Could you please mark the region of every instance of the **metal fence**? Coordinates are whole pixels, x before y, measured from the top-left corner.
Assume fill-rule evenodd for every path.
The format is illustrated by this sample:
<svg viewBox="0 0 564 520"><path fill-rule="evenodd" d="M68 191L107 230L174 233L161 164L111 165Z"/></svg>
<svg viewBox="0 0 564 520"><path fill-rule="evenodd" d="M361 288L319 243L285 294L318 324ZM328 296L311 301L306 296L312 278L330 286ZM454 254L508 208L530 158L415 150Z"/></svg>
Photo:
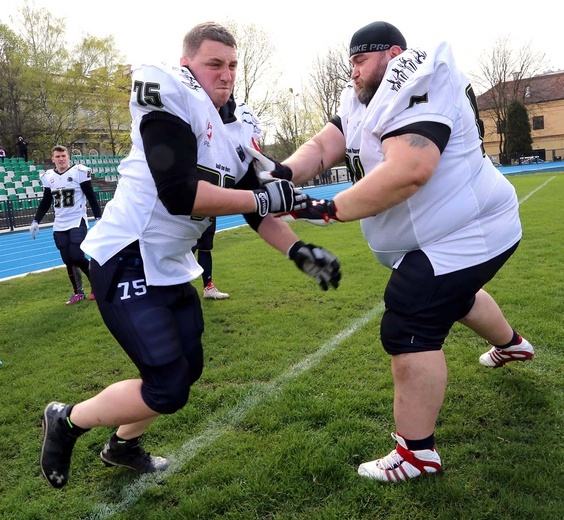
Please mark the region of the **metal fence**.
<svg viewBox="0 0 564 520"><path fill-rule="evenodd" d="M18 199L10 199L0 201L0 231L13 231L19 228L24 228L29 227L34 217L42 197L43 196ZM101 190L95 191L102 210L103 211L107 202L112 199L116 188L108 190ZM54 212L49 210L43 218L41 224L54 222ZM91 209L88 206L87 213L89 218L93 216Z"/></svg>
<svg viewBox="0 0 564 520"><path fill-rule="evenodd" d="M495 163L498 163L504 165L527 164L538 164L546 162L559 162L563 160L564 154L564 149L537 149L530 153L515 153L510 155L502 154L495 154L489 155L490 159Z"/></svg>

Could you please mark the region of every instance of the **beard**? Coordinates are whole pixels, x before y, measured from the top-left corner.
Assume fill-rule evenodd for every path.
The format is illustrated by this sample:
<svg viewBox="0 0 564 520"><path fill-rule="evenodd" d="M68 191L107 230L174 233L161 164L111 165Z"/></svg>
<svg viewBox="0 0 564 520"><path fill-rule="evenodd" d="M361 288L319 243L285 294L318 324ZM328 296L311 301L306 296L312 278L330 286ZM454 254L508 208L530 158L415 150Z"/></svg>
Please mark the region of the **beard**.
<svg viewBox="0 0 564 520"><path fill-rule="evenodd" d="M387 66L387 62L380 62L377 68L366 79L363 86L355 89L358 99L363 105L368 105L376 93L381 84L384 77Z"/></svg>

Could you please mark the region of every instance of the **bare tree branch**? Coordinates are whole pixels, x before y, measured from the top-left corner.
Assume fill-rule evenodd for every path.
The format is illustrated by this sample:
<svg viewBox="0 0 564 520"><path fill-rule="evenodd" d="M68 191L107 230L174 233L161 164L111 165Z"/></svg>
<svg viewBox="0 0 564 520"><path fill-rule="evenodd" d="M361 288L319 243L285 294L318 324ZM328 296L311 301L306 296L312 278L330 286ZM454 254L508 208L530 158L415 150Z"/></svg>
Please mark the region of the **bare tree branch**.
<svg viewBox="0 0 564 520"><path fill-rule="evenodd" d="M546 57L544 53L535 52L530 43L516 51L512 48L510 38L506 36L498 39L488 54L484 54L479 60L480 74L471 76L473 84L477 91L485 92L478 99L480 110L489 110L493 112L496 124L496 129L500 136L499 151L500 155L506 155L506 131L507 113L509 106L514 99L524 103L527 91L526 84L528 80L542 73L546 68Z"/></svg>

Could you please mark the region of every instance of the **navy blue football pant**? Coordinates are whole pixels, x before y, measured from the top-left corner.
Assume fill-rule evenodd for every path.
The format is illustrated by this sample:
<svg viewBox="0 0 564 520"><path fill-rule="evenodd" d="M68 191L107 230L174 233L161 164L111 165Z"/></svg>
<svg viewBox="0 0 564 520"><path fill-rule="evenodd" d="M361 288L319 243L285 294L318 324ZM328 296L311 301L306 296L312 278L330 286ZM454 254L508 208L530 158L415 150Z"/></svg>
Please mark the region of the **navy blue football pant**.
<svg viewBox="0 0 564 520"><path fill-rule="evenodd" d="M102 318L109 330L139 370L142 381L142 397L147 406L158 413L169 414L179 410L187 403L191 386L201 375L203 368L203 350L201 339L204 329L203 317L198 292L190 283L168 286L146 286L143 264L137 241L115 255L102 266L92 258L91 263L91 283Z"/></svg>
<svg viewBox="0 0 564 520"><path fill-rule="evenodd" d="M89 261L79 246L85 238L88 230L86 223L83 219L80 226L63 231L54 231L53 235L55 244L60 253L62 260L66 267L67 273L72 284L74 293L82 292L82 285L81 280L76 279L73 267L76 266L89 278L90 277L89 268Z"/></svg>
<svg viewBox="0 0 564 520"><path fill-rule="evenodd" d="M206 228L194 247L192 248L192 252L195 254L197 250L197 258L198 262L203 269L202 277L204 289L212 280L213 261L211 252L213 248L214 238L216 230L216 217L212 217L210 225Z"/></svg>

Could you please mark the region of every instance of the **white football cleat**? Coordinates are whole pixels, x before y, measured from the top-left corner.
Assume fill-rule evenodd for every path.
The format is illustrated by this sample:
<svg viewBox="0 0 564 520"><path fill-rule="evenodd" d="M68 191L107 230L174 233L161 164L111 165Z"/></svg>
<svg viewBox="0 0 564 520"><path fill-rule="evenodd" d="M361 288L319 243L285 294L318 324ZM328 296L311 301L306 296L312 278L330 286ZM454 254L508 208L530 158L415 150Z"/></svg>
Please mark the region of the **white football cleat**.
<svg viewBox="0 0 564 520"><path fill-rule="evenodd" d="M391 435L397 443L396 448L386 456L379 459L361 464L358 469L358 474L362 476L385 482L396 482L417 477L426 473L434 473L442 471L441 461L439 456L435 449L415 450L412 451L408 449L404 438L397 433Z"/></svg>
<svg viewBox="0 0 564 520"><path fill-rule="evenodd" d="M228 299L231 294L220 292L211 281L203 290L203 299L212 299L217 300Z"/></svg>
<svg viewBox="0 0 564 520"><path fill-rule="evenodd" d="M525 339L521 337L521 342L516 345L502 349L495 347L493 347L488 351L480 356L479 361L483 366L497 368L502 366L509 362L516 361L523 361L532 360L535 353L533 346Z"/></svg>

